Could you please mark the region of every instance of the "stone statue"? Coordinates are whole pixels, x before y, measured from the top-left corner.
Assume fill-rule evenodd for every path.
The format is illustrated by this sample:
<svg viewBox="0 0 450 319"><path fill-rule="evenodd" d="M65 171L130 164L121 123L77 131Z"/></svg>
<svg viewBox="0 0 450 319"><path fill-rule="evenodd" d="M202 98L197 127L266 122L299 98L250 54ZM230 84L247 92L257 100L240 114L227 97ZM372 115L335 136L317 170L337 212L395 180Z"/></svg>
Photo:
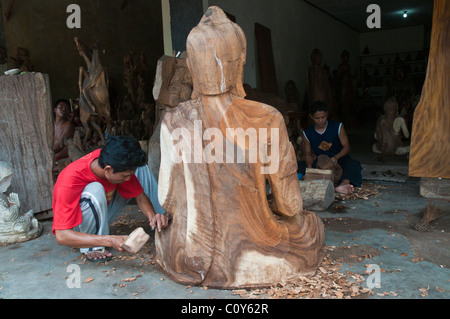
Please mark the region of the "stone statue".
<svg viewBox="0 0 450 319"><path fill-rule="evenodd" d="M20 214L20 203L18 194L12 192L6 195L6 191L10 185L12 177L12 164L5 162L0 162L0 244L7 244L21 242L38 237L42 231L42 226L34 216L33 210L29 210L26 214Z"/></svg>
<svg viewBox="0 0 450 319"><path fill-rule="evenodd" d="M410 134L404 118L398 114L398 104L395 99L388 99L384 105L384 110L385 114L379 117L377 121L375 134L375 138L377 141L373 146L373 152L388 155L405 155L409 153L410 146L403 140L409 138Z"/></svg>
<svg viewBox="0 0 450 319"><path fill-rule="evenodd" d="M246 99L242 81L246 52L246 39L241 27L230 21L220 7L212 6L205 13L200 22L190 33L187 40L187 64L193 80L193 93L191 99L166 112L161 123L161 166L159 174L159 201L168 214L173 216L169 226L156 235L157 260L163 271L171 278L179 283L227 289L249 287L267 286L315 272L322 259L321 249L324 238L324 229L321 220L316 214L304 211L297 174L297 164L294 149L290 143L284 119L281 113L273 107L259 102ZM266 181L270 184L274 200L272 206L267 202Z"/></svg>

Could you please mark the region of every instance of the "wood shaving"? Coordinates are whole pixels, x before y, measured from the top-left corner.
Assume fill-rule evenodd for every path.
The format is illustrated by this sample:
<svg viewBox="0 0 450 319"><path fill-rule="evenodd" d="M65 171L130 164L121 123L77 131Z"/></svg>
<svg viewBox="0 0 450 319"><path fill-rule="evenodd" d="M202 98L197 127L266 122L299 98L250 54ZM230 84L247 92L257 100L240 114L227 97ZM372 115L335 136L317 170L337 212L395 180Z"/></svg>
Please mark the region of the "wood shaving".
<svg viewBox="0 0 450 319"><path fill-rule="evenodd" d="M330 248L324 245L325 255L323 261L313 276L300 276L296 279L292 281L279 283L271 287L247 290L245 289L233 290L232 293L246 299L309 299L332 298L341 299L362 298L374 294L371 290L360 285L366 280L362 275L354 273L348 272L344 274L338 271L342 265L330 259L328 252Z"/></svg>
<svg viewBox="0 0 450 319"><path fill-rule="evenodd" d="M341 200L360 199L368 200L370 196L375 196L379 195L379 189L383 188L387 188L387 186L383 186L378 184L363 182L361 186L362 187L357 187L355 188L353 193L349 194L344 194L336 193L335 197L337 200Z"/></svg>

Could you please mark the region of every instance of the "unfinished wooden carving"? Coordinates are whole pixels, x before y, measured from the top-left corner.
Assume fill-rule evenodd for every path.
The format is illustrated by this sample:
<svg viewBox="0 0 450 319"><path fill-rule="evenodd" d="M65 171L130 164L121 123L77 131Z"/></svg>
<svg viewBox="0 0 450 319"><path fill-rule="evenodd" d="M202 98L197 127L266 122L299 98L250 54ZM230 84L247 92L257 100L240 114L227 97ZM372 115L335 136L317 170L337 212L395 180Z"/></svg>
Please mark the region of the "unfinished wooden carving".
<svg viewBox="0 0 450 319"><path fill-rule="evenodd" d="M317 163L316 167L319 169L326 170L331 170L332 172L332 179L335 184L335 186L338 186L340 182L342 175L343 171L341 166L337 163L333 162L329 156L322 154L324 155L319 155L317 159Z"/></svg>
<svg viewBox="0 0 450 319"><path fill-rule="evenodd" d="M384 105L385 114L379 117L376 124L375 138L378 142L373 145L373 151L376 153L380 153L386 155L403 155L408 154L410 148L407 142L403 140L409 138L409 132L404 118L398 114L398 103L393 99L388 99Z"/></svg>
<svg viewBox="0 0 450 319"><path fill-rule="evenodd" d="M297 164L293 147L289 140L283 116L274 107L258 102L244 99L245 94L242 81L246 52L246 38L241 28L229 20L220 8L213 6L208 9L198 25L190 33L187 40L187 62L193 81L192 99L165 113L161 126L161 166L159 174L159 199L162 206L173 218L168 227L156 235L157 260L163 271L176 281L184 284L223 288L268 286L297 276L314 272L323 258L320 252L324 238L324 229L320 218L313 213L303 210L302 198L297 177ZM266 193L266 180L270 183L274 199L273 212L269 206Z"/></svg>
<svg viewBox="0 0 450 319"><path fill-rule="evenodd" d="M89 54L83 43L82 45L76 36L74 40L80 55L84 58L87 66L87 71L81 66L79 70L79 82L80 98L79 102L80 110L80 119L86 130L83 145L84 147L92 134L92 127L97 131L103 143L105 143L102 128L103 120L106 127L106 132L110 132L111 122L111 116L108 86L108 77L106 71L101 65L99 57L99 49L97 45L94 47L91 61L89 58Z"/></svg>
<svg viewBox="0 0 450 319"><path fill-rule="evenodd" d="M148 165L156 179L158 179L159 173L161 155L160 146L160 130L162 117L166 111L178 106L181 103L190 100L193 88L192 78L187 67L185 53L178 57L162 56L158 61L153 90L153 96L156 103L155 110L156 118L155 123L154 132L149 141L148 146Z"/></svg>

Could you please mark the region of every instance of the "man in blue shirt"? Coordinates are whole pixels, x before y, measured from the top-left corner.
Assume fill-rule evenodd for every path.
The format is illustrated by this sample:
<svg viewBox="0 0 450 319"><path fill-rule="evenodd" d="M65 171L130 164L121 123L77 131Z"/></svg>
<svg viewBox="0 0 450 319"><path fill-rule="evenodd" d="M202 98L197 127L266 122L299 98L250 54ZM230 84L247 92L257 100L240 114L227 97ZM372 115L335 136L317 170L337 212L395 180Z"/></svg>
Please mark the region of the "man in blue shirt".
<svg viewBox="0 0 450 319"><path fill-rule="evenodd" d="M316 167L317 161L313 159L313 152L317 157L320 155L328 155L333 162L337 163L341 166L343 171L340 183L335 189L336 192L346 194L352 193L355 187L360 187L362 182L361 166L359 162L351 158L349 155L351 149L347 134L342 123L332 121L327 119L328 115L327 105L321 101L316 101L311 105L310 112L310 116L315 124L303 131L305 142L305 147L304 152L305 158L305 162L299 162L299 172L304 174L307 166L309 168Z"/></svg>

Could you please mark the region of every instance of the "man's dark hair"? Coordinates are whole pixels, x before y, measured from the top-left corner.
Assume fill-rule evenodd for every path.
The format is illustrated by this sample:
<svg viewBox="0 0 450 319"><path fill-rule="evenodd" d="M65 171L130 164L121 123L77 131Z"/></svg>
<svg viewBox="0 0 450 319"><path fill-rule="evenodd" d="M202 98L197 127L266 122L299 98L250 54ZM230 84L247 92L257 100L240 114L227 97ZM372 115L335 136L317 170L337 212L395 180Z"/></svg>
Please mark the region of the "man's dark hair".
<svg viewBox="0 0 450 319"><path fill-rule="evenodd" d="M107 164L112 167L115 173L123 172L125 171L134 170L138 167L142 166L146 164L146 154L141 148L139 143L134 137L120 136L109 136L105 145L102 149L98 158L98 163L101 168L105 168Z"/></svg>
<svg viewBox="0 0 450 319"><path fill-rule="evenodd" d="M310 108L310 114L313 115L317 112L322 112L320 111L328 112L328 109L326 104L322 101L317 101L313 102Z"/></svg>
<svg viewBox="0 0 450 319"><path fill-rule="evenodd" d="M58 99L54 105L54 107L57 107L58 104L62 102L66 103L69 107L70 108L71 106L70 101L66 99L59 99L59 101Z"/></svg>

